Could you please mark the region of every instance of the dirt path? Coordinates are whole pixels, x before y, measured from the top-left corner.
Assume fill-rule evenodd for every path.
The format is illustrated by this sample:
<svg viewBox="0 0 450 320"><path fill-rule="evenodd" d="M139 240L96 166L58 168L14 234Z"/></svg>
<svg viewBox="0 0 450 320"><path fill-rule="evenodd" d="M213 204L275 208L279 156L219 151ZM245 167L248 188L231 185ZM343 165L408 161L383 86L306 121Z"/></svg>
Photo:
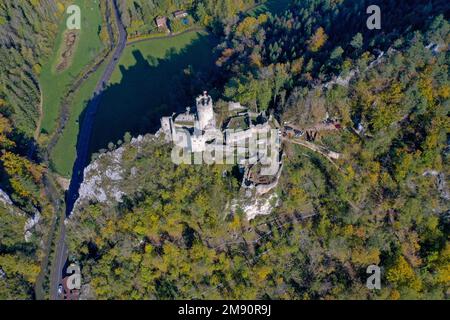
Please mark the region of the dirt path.
<svg viewBox="0 0 450 320"><path fill-rule="evenodd" d="M286 142L291 143L297 144L307 148L322 155L330 161L335 167L339 169L339 166L333 161L341 158L342 154L332 151L324 147L304 140L296 139L291 139L283 137L282 140Z"/></svg>

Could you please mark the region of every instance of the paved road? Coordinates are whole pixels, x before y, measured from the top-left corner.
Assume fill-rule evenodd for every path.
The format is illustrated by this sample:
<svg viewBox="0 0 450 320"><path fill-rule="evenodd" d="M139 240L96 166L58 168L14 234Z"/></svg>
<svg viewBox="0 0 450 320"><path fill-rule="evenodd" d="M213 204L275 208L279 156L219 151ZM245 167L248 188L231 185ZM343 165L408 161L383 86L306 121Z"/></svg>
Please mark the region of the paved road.
<svg viewBox="0 0 450 320"><path fill-rule="evenodd" d="M126 45L127 38L125 29L121 21L117 3L118 0L114 0L113 3L115 18L118 28L118 42L102 76L96 86L93 97L85 108L85 115L83 119L78 137L77 146L77 157L73 169L72 177L69 188L66 195L66 209L65 216L69 216L73 208L75 202L79 195L78 191L83 179L83 171L87 163L89 144L95 117L101 98L103 89L109 81L113 72ZM67 260L68 252L65 240L65 229L63 221L60 230L60 237L58 242L55 260L56 264L52 273L51 290L51 295L52 299L59 299L57 291L63 275L63 270Z"/></svg>

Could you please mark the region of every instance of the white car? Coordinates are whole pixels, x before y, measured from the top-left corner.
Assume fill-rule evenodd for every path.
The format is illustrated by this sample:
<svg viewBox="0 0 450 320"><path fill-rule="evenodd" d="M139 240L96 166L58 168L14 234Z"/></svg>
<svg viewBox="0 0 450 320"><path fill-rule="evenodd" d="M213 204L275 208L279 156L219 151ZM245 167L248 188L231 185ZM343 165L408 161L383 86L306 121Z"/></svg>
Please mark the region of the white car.
<svg viewBox="0 0 450 320"><path fill-rule="evenodd" d="M58 295L61 295L63 292L63 288L62 284L59 284L58 289Z"/></svg>

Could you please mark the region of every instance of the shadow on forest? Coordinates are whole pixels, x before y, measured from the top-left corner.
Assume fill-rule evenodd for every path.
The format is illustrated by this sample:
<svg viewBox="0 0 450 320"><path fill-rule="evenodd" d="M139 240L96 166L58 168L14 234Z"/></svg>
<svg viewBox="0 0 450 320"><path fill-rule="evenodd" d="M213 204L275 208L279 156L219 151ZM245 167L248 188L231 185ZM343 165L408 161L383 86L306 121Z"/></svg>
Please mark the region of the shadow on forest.
<svg viewBox="0 0 450 320"><path fill-rule="evenodd" d="M170 115L174 112L182 110L187 106L193 106L195 96L203 90L211 90L215 85L215 79L219 78L216 72L215 61L212 51L213 45L211 37L201 37L182 50L177 51L173 48L169 49L161 60L150 56L144 57L140 51L135 49L132 53L136 63L128 68L119 66L122 77L120 83L109 84L101 94L101 99L94 120L89 149L88 162L92 154L107 147L109 142L115 143L123 138L126 132L130 132L132 136L148 133L154 133L160 128L160 116ZM86 109L79 117L79 125L85 115Z"/></svg>

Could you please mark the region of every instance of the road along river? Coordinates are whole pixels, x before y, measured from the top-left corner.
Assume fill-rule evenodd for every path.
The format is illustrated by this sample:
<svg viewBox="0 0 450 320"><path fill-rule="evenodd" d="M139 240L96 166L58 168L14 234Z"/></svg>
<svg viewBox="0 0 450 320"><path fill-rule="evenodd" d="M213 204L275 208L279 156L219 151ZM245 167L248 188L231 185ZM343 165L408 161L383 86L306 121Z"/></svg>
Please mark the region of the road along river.
<svg viewBox="0 0 450 320"><path fill-rule="evenodd" d="M118 28L118 41L116 46L103 73L96 86L93 97L89 102L86 107L77 142L77 157L73 167L72 176L69 188L66 194L66 209L65 216L69 216L78 197L79 188L83 179L83 171L87 163L87 159L90 139L95 115L97 111L99 103L101 99L103 89L109 81L114 70L121 56L126 45L127 39L126 32L121 20L117 2L117 0L113 0L113 8L116 24ZM58 295L58 285L62 282L63 274L63 270L67 260L68 252L65 240L65 228L64 223L61 223L55 258L52 273L52 277L50 282L51 286L51 299L61 299Z"/></svg>

